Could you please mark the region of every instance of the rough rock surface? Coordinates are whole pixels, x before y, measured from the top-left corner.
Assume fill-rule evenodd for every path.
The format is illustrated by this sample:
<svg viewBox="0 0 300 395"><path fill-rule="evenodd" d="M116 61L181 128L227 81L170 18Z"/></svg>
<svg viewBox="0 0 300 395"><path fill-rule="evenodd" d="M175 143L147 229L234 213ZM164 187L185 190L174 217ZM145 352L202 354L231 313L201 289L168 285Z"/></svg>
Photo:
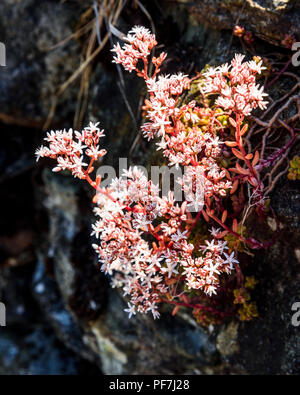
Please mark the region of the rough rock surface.
<svg viewBox="0 0 300 395"><path fill-rule="evenodd" d="M90 231L93 218L89 189L67 175L51 173L47 161L36 167L32 158L35 146L43 140L40 128L47 117L54 91L78 66L80 59L80 44L73 41L52 51L47 50L70 34L83 8L82 2L72 2L25 0L2 0L0 6L0 40L7 44L7 67L0 69L1 108L0 115L3 143L0 149L1 188L0 193L0 300L7 304L7 328L0 328L0 373L70 373L117 374L148 373L182 374L223 373L269 373L300 374L299 328L291 326L292 304L299 299L299 184L283 179L272 195L272 204L280 220L282 230L278 241L270 250L256 253L249 269L260 281L254 294L260 317L248 324L230 320L210 332L202 328L183 310L174 319L166 309L159 321L153 321L150 317L138 316L129 320L123 310L126 304L119 292L109 288L107 279L101 274L91 247ZM207 62L216 63L229 59L234 51L242 50L238 41L231 40L231 29L237 20L269 42L279 44L285 33L298 34L300 11L296 1L206 1L196 2L190 7L189 2L160 2L163 9L150 8L160 40L164 42L171 59L165 72L200 70ZM127 161L147 165L154 157L153 148L140 140L132 147L136 139L136 129L118 87L116 69L110 65L109 47L97 60L91 80L87 120L100 120L107 133L105 144L109 151L104 163L118 165L118 157L130 157ZM61 128L71 125L79 86L74 84L64 93L55 116L55 124ZM126 96L134 114L138 113L143 87L133 75L124 75ZM132 8L124 13L119 26L124 31L133 23L147 23L145 16ZM259 46L270 45L260 41Z"/></svg>

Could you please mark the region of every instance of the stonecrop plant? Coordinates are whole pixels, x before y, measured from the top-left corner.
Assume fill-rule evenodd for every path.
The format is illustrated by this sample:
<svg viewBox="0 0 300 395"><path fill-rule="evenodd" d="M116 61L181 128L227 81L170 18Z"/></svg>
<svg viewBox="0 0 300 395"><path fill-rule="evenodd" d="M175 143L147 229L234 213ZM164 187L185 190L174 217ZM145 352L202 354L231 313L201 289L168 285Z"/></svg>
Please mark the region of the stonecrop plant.
<svg viewBox="0 0 300 395"><path fill-rule="evenodd" d="M245 197L248 192L251 202L250 208L260 219L269 215L260 174L261 170L272 163L272 159L261 159L259 151L249 152L244 140L248 127L247 117L257 108L263 110L267 107L266 94L257 83L257 78L264 68L260 59L244 61L244 55L236 54L230 64L207 68L197 76L199 99L183 103L181 99L183 92L189 90L193 80L184 74L160 75L160 69L167 56L163 51L157 58L151 55L153 48L157 46L156 37L145 27L134 27L124 39L125 43L113 46L114 62L145 80L148 95L143 108L146 114L146 121L141 128L146 139L156 139L158 148L171 166L184 167L184 174L177 182L181 185L185 198L183 202L176 202L171 190L167 196L161 196L158 185L153 184L138 167L128 168L120 178L114 179L109 187L101 188L101 177L96 175L95 165L106 153L99 141L104 135L98 124L90 124L80 132L71 129L47 133L47 146L40 147L36 152L37 158L50 157L57 161L53 171L69 170L74 176L88 182L95 190L93 201L97 220L92 226L92 234L98 241L93 246L98 255L102 270L110 276L113 287L122 287L128 302L129 319L133 314L151 312L154 318L159 318L159 306L163 303L174 305L174 315L181 306L191 307L199 322L236 314L237 304L242 310L240 316L248 319L257 314L254 305L249 304L248 290L255 282L254 278L244 278L237 257L239 251L264 248L271 244L259 241L249 235L246 226L246 219L250 209ZM226 286L226 281L234 276L236 283L231 292L232 302L226 311L217 310L214 303L209 304Z"/></svg>

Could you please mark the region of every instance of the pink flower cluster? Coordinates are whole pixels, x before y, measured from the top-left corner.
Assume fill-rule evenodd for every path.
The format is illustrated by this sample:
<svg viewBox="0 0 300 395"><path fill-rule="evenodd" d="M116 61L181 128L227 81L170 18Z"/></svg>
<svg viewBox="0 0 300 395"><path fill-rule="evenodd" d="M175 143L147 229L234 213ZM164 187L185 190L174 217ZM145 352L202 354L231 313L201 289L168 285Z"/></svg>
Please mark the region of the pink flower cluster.
<svg viewBox="0 0 300 395"><path fill-rule="evenodd" d="M258 61L253 60L248 62L243 63L244 55L236 54L234 59L231 61L231 65L225 64L215 68L211 68L203 75L206 77L203 90L206 94L219 94L215 104L227 111L233 112L247 116L256 108L265 109L268 102L264 101L264 97L268 95L263 92L263 88L256 84L256 74L260 74L265 67L262 66L262 60Z"/></svg>
<svg viewBox="0 0 300 395"><path fill-rule="evenodd" d="M206 245L200 247L203 251L202 256L194 259L190 257L187 259L183 258L181 265L185 268L181 275L185 275L186 281L189 288L196 289L201 289L209 295L215 294L219 285L219 276L223 273L230 274L234 268L234 264L239 262L234 257L234 251L229 255L224 251L228 248L225 241L221 241L214 238L212 241L205 241ZM214 233L214 237L218 237L222 232L218 229L212 229L210 233Z"/></svg>
<svg viewBox="0 0 300 395"><path fill-rule="evenodd" d="M90 166L85 170L83 169L89 165L84 162L84 155L93 161L97 161L106 154L106 149L100 149L98 145L100 138L104 136L103 131L98 128L98 123L96 124L90 123L88 127L84 128L81 132L71 130L53 131L49 132L44 140L49 143L49 147L42 146L36 150L37 161L42 157L49 157L57 160L57 166L52 170L56 172L67 169L76 177L84 179L88 173L92 172L93 168Z"/></svg>
<svg viewBox="0 0 300 395"><path fill-rule="evenodd" d="M95 213L99 218L93 226L92 235L99 239L99 244L93 245L102 264L101 269L112 276L112 286L123 286L124 295L129 295L130 299L128 310L130 316L138 311L144 313L151 311L154 318L159 317L158 306L165 294L177 297L177 285L180 280L190 289L201 289L209 295L216 293L219 282L219 276L224 272L229 273L233 268L234 258L225 254L226 242L216 241L206 242L207 246L203 247L201 257L193 257L194 244L188 242L188 231L184 229L190 213L186 213L187 201L180 206L175 203L172 192L166 197L159 197L159 188L152 184L138 168L131 168L123 173L123 177L114 179L108 189L101 189L97 183L90 180L89 169L92 171L91 163L105 154L105 150L100 150L98 145L99 139L104 134L96 125L91 124L81 132L61 131L48 133L46 140L50 147L40 147L36 152L37 158L48 157L56 159L58 164L52 171L69 169L74 176L88 180L97 191L93 200L96 204ZM83 160L82 152L91 158L87 170L83 169L88 165Z"/></svg>
<svg viewBox="0 0 300 395"><path fill-rule="evenodd" d="M176 297L178 282L182 281L189 289L200 289L209 295L216 293L219 282L219 276L223 273L230 273L236 260L224 252L227 248L226 242L216 241L206 242L206 246L202 247L202 257L193 258L194 245L187 241L188 231L184 230L187 217L185 202L180 206L174 202L173 194L169 193L168 197L160 197L158 188L152 184L138 168L130 168L122 177L114 180L108 191L113 200L101 193L97 195L95 212L99 219L93 226L92 234L100 239L100 243L93 245L102 264L101 269L106 273L113 275L112 282L113 286L123 287L124 295L129 295L130 299L128 311L130 315L137 311L144 313L151 311L155 319L159 316L157 305L165 293ZM152 239L152 246L148 241Z"/></svg>
<svg viewBox="0 0 300 395"><path fill-rule="evenodd" d="M216 195L225 196L227 191L232 185L230 181L224 180L226 173L220 169L217 161L222 152L223 143L216 134L216 128L213 124L219 122L213 116L208 128L201 128L203 117L208 117L212 114L210 109L197 107L196 102L192 101L186 105L178 106L178 100L183 91L190 88L190 79L181 73L164 76L156 76L156 72L151 78L147 74L139 73L145 80L149 96L145 103L144 108L147 112L147 122L142 126L143 134L149 140L155 137L161 138L157 149L162 149L164 156L168 158L170 165L191 167L187 170L183 179L178 180L186 194L189 208L197 207L202 208L204 204L204 198ZM128 50L133 58L135 56L134 47L129 51L130 44L123 47L115 46L114 51L118 53L114 61L123 65L126 70ZM136 27L134 31L141 29L144 33L144 28ZM155 41L151 35L151 43ZM137 54L136 63L139 59Z"/></svg>
<svg viewBox="0 0 300 395"><path fill-rule="evenodd" d="M226 191L232 187L232 184L229 180L225 181L221 180L225 177L225 171L220 169L216 162L212 158L208 158L205 162L205 165L201 164L194 166L186 166L184 175L176 181L181 185L184 192L186 201L188 202L187 208L191 211L198 212L202 210L205 204L205 199L214 196L226 196Z"/></svg>
<svg viewBox="0 0 300 395"><path fill-rule="evenodd" d="M128 34L124 39L128 44L124 44L122 48L119 44L115 45L112 51L116 52L116 56L114 59L114 63L122 64L126 70L130 72L134 70L138 71L137 64L140 59L145 60L150 55L151 51L157 44L155 37L149 30L143 27L135 26Z"/></svg>
<svg viewBox="0 0 300 395"><path fill-rule="evenodd" d="M182 92L190 87L190 82L186 75L179 73L179 74L155 77L149 78L145 78L147 87L149 94L149 100L146 101L147 109L147 115L150 121L143 125L142 129L146 138L152 139L155 136L164 137L167 130L171 128L173 118L178 118L179 114L179 110L176 106L178 99Z"/></svg>

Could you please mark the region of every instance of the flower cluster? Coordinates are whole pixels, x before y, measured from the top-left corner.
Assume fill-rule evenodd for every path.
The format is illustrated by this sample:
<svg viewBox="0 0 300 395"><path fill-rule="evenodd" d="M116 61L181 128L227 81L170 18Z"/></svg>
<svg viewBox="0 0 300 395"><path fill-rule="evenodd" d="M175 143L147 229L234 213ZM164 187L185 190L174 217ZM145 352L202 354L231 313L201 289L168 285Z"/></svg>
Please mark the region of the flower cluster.
<svg viewBox="0 0 300 395"><path fill-rule="evenodd" d="M161 196L159 188L146 178L142 171L135 167L128 170L119 178L114 179L108 188L102 188L100 175L92 180L93 164L107 152L99 147L99 139L104 135L97 125L91 124L81 132L69 130L48 133L46 139L50 147L41 147L36 151L37 158L48 157L58 160L54 171L69 169L75 177L85 179L96 191L93 201L96 205L95 214L98 218L94 224L92 234L99 240L93 246L98 255L102 270L112 276L112 286L121 288L129 298L127 311L130 317L137 312L145 313L151 312L154 318L159 317L158 304L163 302L193 307L185 295L191 291L209 296L217 294L222 274L230 274L238 264L235 254L225 240L225 236L229 235L239 241L255 246L255 239L247 239L238 233L237 211L230 218L221 201L237 190L239 183L248 182L254 186L256 195L260 192L260 182L255 167L259 159L258 155L246 154L241 138L247 129L241 127L244 117L257 107L265 108L263 89L256 85L255 75L263 69L261 62L252 61L243 63L243 55L236 55L231 64L209 69L202 76L199 87L203 100L180 104L180 97L184 91L190 88L191 80L182 73L163 76L158 74L162 63L166 57L165 53L150 59L154 67L148 67L152 49L157 45L155 36L143 27L134 27L124 39L126 43L122 47L118 44L112 49L115 53L114 62L122 65L127 71L135 70L140 77L144 78L148 92L143 109L147 118L141 130L147 139L158 138L158 148L168 160L168 165L185 166L184 176L178 180L186 198L180 206L171 192L166 196ZM221 228L211 230L202 237L195 238L194 231L200 218L218 223ZM221 164L228 147L232 147L232 154L245 163L246 169L237 162L235 169L227 169ZM235 128L236 141L225 141L223 121L225 116ZM209 106L208 95L219 95ZM230 172L239 173L236 177L231 176ZM200 305L196 303L195 308L199 310ZM198 213L193 217L191 211Z"/></svg>
<svg viewBox="0 0 300 395"><path fill-rule="evenodd" d="M246 31L244 27L237 25L236 25L233 30L234 37L235 36L239 37L239 38L244 40L246 44L253 44L254 40L254 37L252 33L248 31Z"/></svg>
<svg viewBox="0 0 300 395"><path fill-rule="evenodd" d="M166 131L170 133L171 121L173 117L178 118L179 114L179 110L176 108L177 100L184 90L188 89L190 85L188 77L180 73L175 75L159 76L158 78L154 77L150 78L146 77L147 88L150 95L149 100L146 101L146 106L143 108L147 110L147 114L150 121L144 125L142 129L144 133L144 135L150 139L156 136L163 137L165 136Z"/></svg>
<svg viewBox="0 0 300 395"><path fill-rule="evenodd" d="M42 146L36 150L37 161L42 157L49 157L57 160L57 165L52 171L57 172L67 169L76 177L83 179L94 169L90 166L85 170L83 169L89 165L84 162L84 154L93 161L97 161L106 154L106 149L100 149L98 145L100 138L104 136L103 131L98 128L98 123L94 125L91 123L81 132L70 130L52 131L48 133L45 139L49 144L49 147Z"/></svg>
<svg viewBox="0 0 300 395"><path fill-rule="evenodd" d="M124 173L125 178L115 179L107 191L97 191L94 201L97 205L94 213L101 218L93 226L92 234L101 239L99 244L93 245L102 263L102 270L110 274L116 273L113 279L113 285L123 285L124 293L131 296L130 311L135 311L132 306L138 306L137 311L146 312L150 310L155 318L159 316L157 305L162 295L170 291L166 286L166 279L172 279L186 275L186 282L189 288L202 289L209 294L215 293L219 273L228 272L232 269L232 261L220 258L226 247L224 243L219 242L215 245L208 242L203 252L203 258L191 258L194 246L187 242L187 231L181 231L182 224L186 221L185 204L180 207L175 204L172 194L165 198L159 197L159 189L148 181L142 172L134 168ZM87 178L88 174L82 167L88 165L82 162L82 149L87 148L84 153L93 159L105 154L103 150L99 151L97 143L103 134L96 125L91 125L80 133L71 131L60 131L48 133L45 140L49 143L49 147L42 147L37 150L37 157L50 157L56 159L59 164L52 171L69 169L75 177ZM145 239L146 235L152 235L153 241L151 248ZM154 229L153 222L159 218L163 218L158 225ZM181 273L177 272L181 266Z"/></svg>
<svg viewBox="0 0 300 395"><path fill-rule="evenodd" d="M236 54L230 65L226 64L215 68L210 68L205 74L205 85L203 89L206 94L215 94L219 95L215 103L218 106L227 111L230 111L247 116L256 108L265 109L267 103L263 97L268 95L263 92L263 88L256 84L256 74L260 74L265 67L262 66L262 60L258 61L253 60L248 62L243 62L244 55Z"/></svg>
<svg viewBox="0 0 300 395"><path fill-rule="evenodd" d="M116 57L114 58L114 62L118 64L122 64L127 71L132 72L133 70L138 71L137 66L139 60L145 60L150 54L153 47L157 45L154 34L151 34L149 30L143 27L136 26L132 29L124 39L124 40L128 42L121 47L118 43L112 50L116 53Z"/></svg>
<svg viewBox="0 0 300 395"><path fill-rule="evenodd" d="M180 206L174 202L173 193L169 193L168 197L160 197L158 188L152 184L138 168L131 168L120 178L116 178L111 184L108 192L112 199L101 193L97 194L94 200L97 204L95 212L99 219L93 226L92 234L100 239L100 244L93 244L102 264L101 269L106 273L113 275L112 286L123 286L124 295L130 295L130 313L151 311L155 319L159 316L157 305L165 294L175 293L178 284L181 280L190 289L200 289L209 295L216 292L220 274L225 272L230 273L236 260L231 256L226 255L226 242L216 241L206 242L206 246L202 248L201 257L193 258L194 245L187 241L188 231L184 230L187 219L186 202Z"/></svg>
<svg viewBox="0 0 300 395"><path fill-rule="evenodd" d="M183 280L189 289L201 289L209 295L216 292L220 274L224 272L229 273L233 268L232 264L235 260L223 254L226 248L226 242L207 242L207 246L202 248L202 257L193 258L194 245L187 241L188 231L184 230L187 218L185 202L180 206L174 202L173 193L169 193L168 197L160 197L158 187L152 184L138 168L131 168L123 173L123 177L114 179L108 189L101 189L98 183L90 181L91 163L105 154L105 150L99 150L98 142L103 133L96 125L91 124L80 133L76 131L59 131L48 133L45 139L49 144L49 148L43 146L36 151L37 158L48 157L56 159L58 164L52 171L69 169L74 176L88 180L97 191L93 200L96 204L95 213L100 219L93 225L93 233L99 240L99 244L92 245L99 256L102 271L113 276L113 286L123 286L124 295L130 295L129 313L133 314L136 310L144 313L151 311L155 319L159 316L157 305L165 294L177 291L171 284ZM86 171L82 155L85 148L84 154L91 157L91 161ZM148 240L152 237L152 245Z"/></svg>
<svg viewBox="0 0 300 395"><path fill-rule="evenodd" d="M230 181L225 179L226 173L219 168L218 161L224 144L216 134L216 125L221 123L217 120L222 114L213 112L208 108L201 108L196 106L196 102L192 101L186 105L178 106L178 100L183 91L190 88L190 79L181 73L157 77L155 71L152 77L138 72L145 80L149 96L143 108L147 113L147 122L142 126L143 134L149 140L155 137L159 138L158 149L162 149L164 156L168 158L170 166L186 166L187 170L185 175L179 182L182 186L188 201L188 207L202 208L204 204L204 198L216 195L225 196L232 185ZM127 64L127 54L129 50L128 44L122 50L118 45L113 49L117 54L114 61L122 64L126 70ZM143 29L143 37L150 37L150 32ZM133 49L131 53L135 57ZM139 61L137 56L135 62ZM138 31L138 27L133 31Z"/></svg>

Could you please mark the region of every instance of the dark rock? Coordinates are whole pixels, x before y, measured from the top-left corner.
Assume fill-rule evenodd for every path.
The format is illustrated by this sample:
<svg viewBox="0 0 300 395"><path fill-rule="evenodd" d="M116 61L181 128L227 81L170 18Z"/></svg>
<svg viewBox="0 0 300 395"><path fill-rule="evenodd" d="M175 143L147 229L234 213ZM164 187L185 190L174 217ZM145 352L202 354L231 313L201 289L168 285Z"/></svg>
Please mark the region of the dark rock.
<svg viewBox="0 0 300 395"><path fill-rule="evenodd" d="M244 370L250 374L299 374L300 360L300 351L298 339L299 335L299 328L292 325L292 305L299 300L299 283L300 279L299 268L299 229L291 228L289 224L289 211L285 223L281 229L279 238L275 244L267 250L256 253L251 266L252 273L259 282L253 295L258 307L259 317L251 322L233 323L223 327L218 335L217 347L224 359L231 365ZM280 198L281 203L284 203L285 196L283 193Z"/></svg>
<svg viewBox="0 0 300 395"><path fill-rule="evenodd" d="M62 4L58 1L47 0L42 2L35 0L16 1L4 0L0 4L0 26L1 38L6 46L6 67L2 67L0 83L1 95L0 101L2 113L6 113L20 120L39 121L43 124L49 113L54 93L57 89L73 72L79 65L78 47L73 40L67 47L60 46L54 50L50 49L72 33L71 27L78 14L79 7L73 3ZM63 104L60 108L60 116L65 117L70 111L74 111L74 103L72 99L76 94L71 87L64 97Z"/></svg>
<svg viewBox="0 0 300 395"><path fill-rule="evenodd" d="M50 302L47 306L43 306L43 298L38 298L39 306L35 301L31 294L30 284L34 269L33 265L28 266L2 268L0 272L0 300L6 305L6 327L0 327L0 375L7 374L27 375L40 374L87 374L99 375L100 373L96 366L80 356L83 352L84 344L79 351L73 347L76 353L66 346L67 329L72 330L66 324L71 319L66 319L67 313L55 307L59 303L53 296L53 291L48 293ZM57 339L57 335L46 320L48 314L55 316L59 329L65 331L62 337L63 343ZM76 334L74 328L70 340L76 343ZM38 282L36 286L41 291L42 282ZM35 275L36 281L41 281L40 275ZM45 307L51 308L51 312L46 311ZM44 292L51 291L49 286ZM78 338L78 343L82 340Z"/></svg>
<svg viewBox="0 0 300 395"><path fill-rule="evenodd" d="M24 334L20 330L15 335L1 328L0 343L0 375L46 375L65 375L92 374L96 375L100 373L95 366L84 361L64 347L64 345L58 342L56 337L53 332L45 327L39 325Z"/></svg>
<svg viewBox="0 0 300 395"><path fill-rule="evenodd" d="M300 39L299 23L300 25L300 17L299 4L297 0L229 0L204 0L191 2L179 0L178 3L189 8L191 17L191 22L202 23L205 25L209 25L213 28L217 26L218 30L226 29L231 31L235 25L240 25L264 40L280 46L282 41L286 35L294 35L296 39Z"/></svg>
<svg viewBox="0 0 300 395"><path fill-rule="evenodd" d="M272 205L276 211L278 217L284 221L288 225L296 230L299 226L300 218L300 209L299 200L300 196L299 181L286 181L282 186L282 184L276 189L272 195Z"/></svg>
<svg viewBox="0 0 300 395"><path fill-rule="evenodd" d="M92 324L92 330L96 338L102 363L102 369L105 374L194 374L211 366L215 366L219 360L214 344L206 333L190 317L173 317L168 313L164 313L160 320L154 321L150 316L142 316L134 317L129 320L127 314L123 311L126 305L120 296L115 291L111 289L106 313L101 315L97 321Z"/></svg>

